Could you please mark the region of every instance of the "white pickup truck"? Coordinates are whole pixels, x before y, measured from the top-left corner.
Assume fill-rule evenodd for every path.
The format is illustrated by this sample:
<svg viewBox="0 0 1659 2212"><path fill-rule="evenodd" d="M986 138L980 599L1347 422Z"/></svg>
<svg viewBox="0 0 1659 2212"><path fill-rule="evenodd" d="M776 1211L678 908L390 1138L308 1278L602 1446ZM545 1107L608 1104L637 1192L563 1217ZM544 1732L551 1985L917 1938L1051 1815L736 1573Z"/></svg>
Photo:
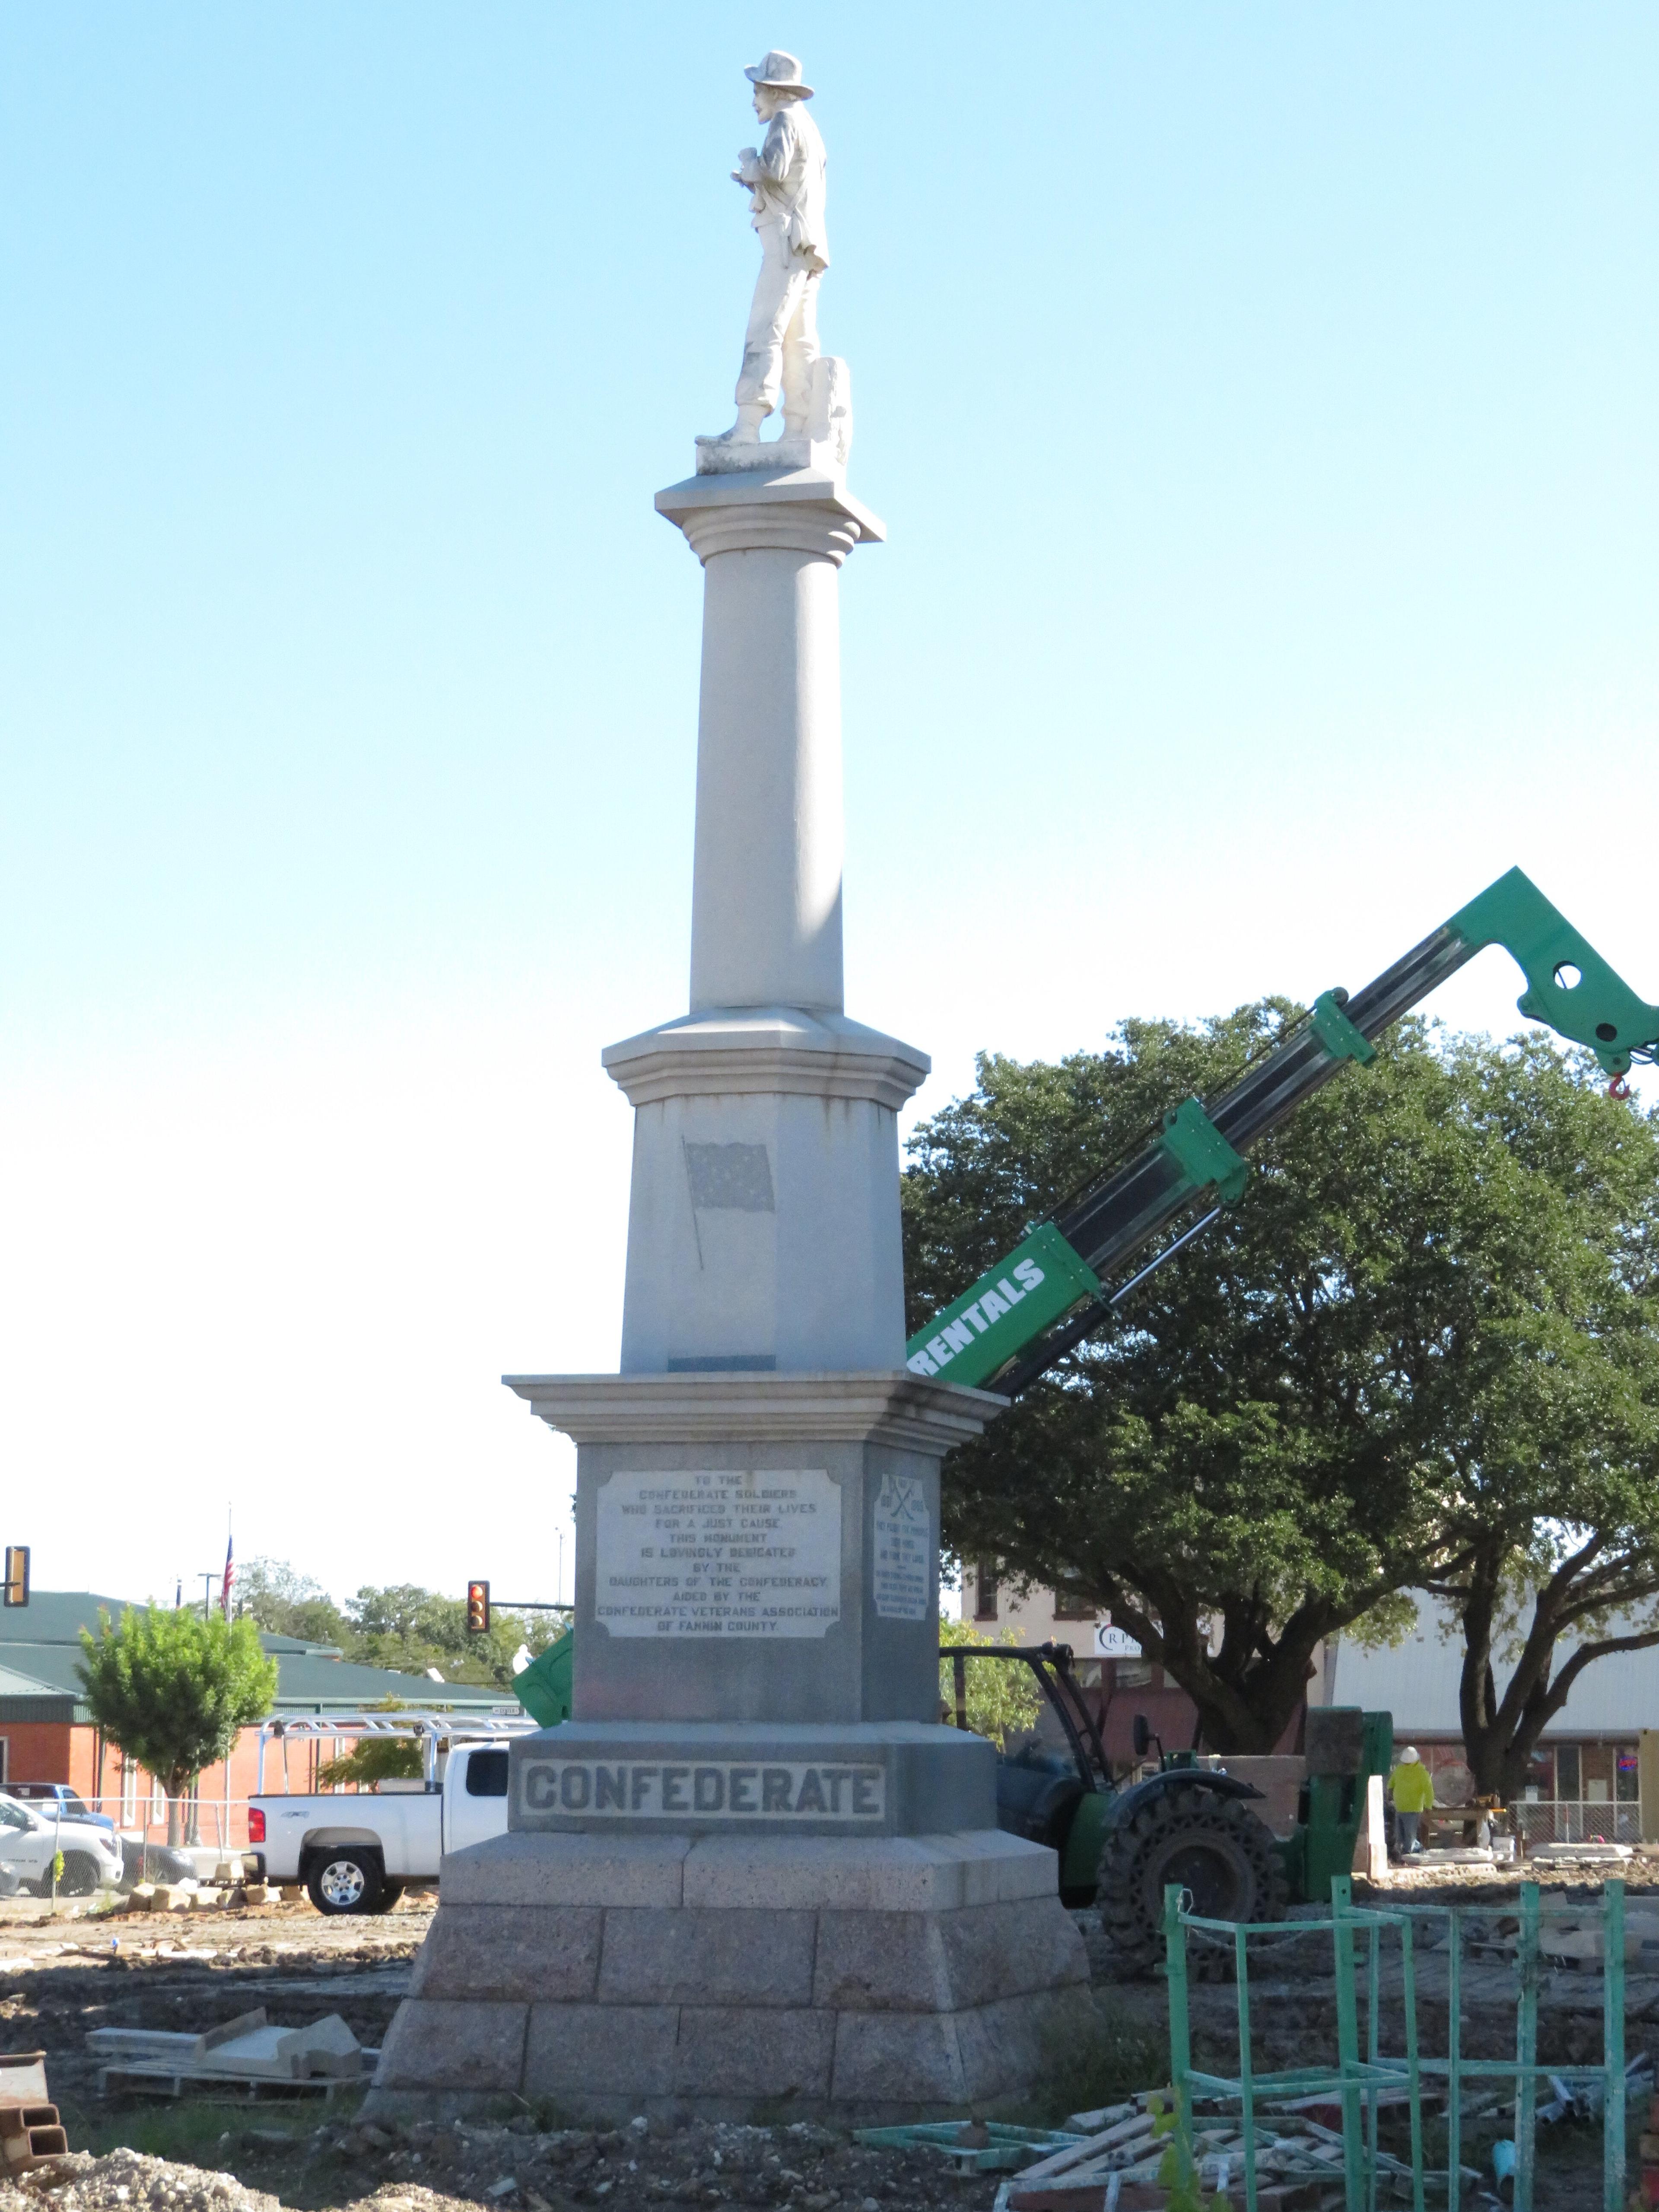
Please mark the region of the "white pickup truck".
<svg viewBox="0 0 1659 2212"><path fill-rule="evenodd" d="M404 1711L341 1718L270 1721L262 1732L258 1792L249 1801L249 1840L268 1882L304 1885L316 1910L328 1915L387 1911L411 1881L435 1881L443 1854L506 1832L507 1822L507 1743L537 1725L526 1715L491 1721ZM262 1789L267 1741L293 1741L343 1737L349 1742L390 1738L420 1744L424 1778L384 1781L353 1792L267 1793Z"/></svg>

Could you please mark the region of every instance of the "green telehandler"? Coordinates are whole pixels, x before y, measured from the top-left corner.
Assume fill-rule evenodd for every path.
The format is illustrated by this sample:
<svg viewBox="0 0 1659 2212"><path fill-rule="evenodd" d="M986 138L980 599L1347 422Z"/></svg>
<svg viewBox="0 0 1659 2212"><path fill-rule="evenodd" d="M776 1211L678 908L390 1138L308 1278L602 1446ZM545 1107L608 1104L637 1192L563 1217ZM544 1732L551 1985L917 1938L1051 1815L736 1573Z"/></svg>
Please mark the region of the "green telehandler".
<svg viewBox="0 0 1659 2212"><path fill-rule="evenodd" d="M1115 1784L1097 1723L1079 1683L1072 1647L1050 1641L1036 1647L949 1644L939 1650L951 1673L955 1724L967 1728L967 1669L970 1663L1017 1664L1029 1668L1066 1746L1063 1752L1038 1740L997 1760L998 1825L1057 1852L1061 1900L1071 1907L1095 1906L1115 1972L1127 1979L1151 1971L1163 1954L1164 1887L1179 1882L1203 1917L1256 1923L1279 1920L1291 1903L1328 1903L1332 1876L1348 1874L1364 1820L1368 1778L1391 1771L1393 1747L1392 1715L1334 1707L1309 1708L1294 1829L1278 1837L1249 1807L1267 1795L1254 1784L1191 1751L1167 1752L1139 1714L1133 1723L1138 1762L1158 1743L1158 1771L1125 1786ZM1223 1946L1196 1944L1189 1963L1200 1977L1220 1978L1231 1971L1232 1953Z"/></svg>

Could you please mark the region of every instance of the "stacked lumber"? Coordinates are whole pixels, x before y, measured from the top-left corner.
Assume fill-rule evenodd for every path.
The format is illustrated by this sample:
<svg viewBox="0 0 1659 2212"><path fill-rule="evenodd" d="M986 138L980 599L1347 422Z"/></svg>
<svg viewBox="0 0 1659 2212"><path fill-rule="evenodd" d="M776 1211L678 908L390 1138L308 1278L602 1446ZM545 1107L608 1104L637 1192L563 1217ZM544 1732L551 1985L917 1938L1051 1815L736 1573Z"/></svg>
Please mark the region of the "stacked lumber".
<svg viewBox="0 0 1659 2212"><path fill-rule="evenodd" d="M30 2171L66 2154L67 2140L57 2106L49 2101L43 2051L0 2054L0 2173L15 2174Z"/></svg>
<svg viewBox="0 0 1659 2212"><path fill-rule="evenodd" d="M1006 2190L1006 2212L1159 2212L1170 2199L1167 2162L1175 2147L1170 2118L1139 2099L1133 2106L1073 2117L1075 2122L1103 2118L1109 2124L1024 2169ZM1298 2115L1255 2122L1254 2165L1259 2212L1304 2212L1340 2199L1343 2155L1340 2135ZM1228 2206L1244 2204L1244 2140L1237 2119L1230 2117L1195 2123L1192 2140L1195 2177L1204 2197Z"/></svg>

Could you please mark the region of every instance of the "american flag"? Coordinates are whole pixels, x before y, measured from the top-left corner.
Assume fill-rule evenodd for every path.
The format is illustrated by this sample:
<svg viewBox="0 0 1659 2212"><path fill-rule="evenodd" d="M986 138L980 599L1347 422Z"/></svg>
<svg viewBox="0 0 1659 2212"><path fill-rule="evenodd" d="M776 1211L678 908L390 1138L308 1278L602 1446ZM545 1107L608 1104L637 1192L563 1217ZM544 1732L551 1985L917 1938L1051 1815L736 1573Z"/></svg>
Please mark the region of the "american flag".
<svg viewBox="0 0 1659 2212"><path fill-rule="evenodd" d="M228 1621L231 1619L232 1598L234 1580L234 1540L228 1533L227 1553L223 1573L220 1601L223 1618Z"/></svg>

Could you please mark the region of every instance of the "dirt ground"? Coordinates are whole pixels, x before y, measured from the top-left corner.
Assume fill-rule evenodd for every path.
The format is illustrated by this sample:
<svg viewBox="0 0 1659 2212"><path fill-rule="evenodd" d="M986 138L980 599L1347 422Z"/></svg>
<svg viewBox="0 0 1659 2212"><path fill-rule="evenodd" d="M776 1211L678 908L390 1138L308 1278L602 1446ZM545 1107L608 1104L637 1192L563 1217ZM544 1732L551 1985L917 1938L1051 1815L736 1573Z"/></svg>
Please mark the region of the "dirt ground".
<svg viewBox="0 0 1659 2212"><path fill-rule="evenodd" d="M21 1899L0 1904L0 2049L46 2048L51 2087L77 2150L149 2154L120 2178L106 2155L52 2194L61 2212L152 2206L172 2212L269 2212L269 2199L293 2208L373 2207L374 2212L563 2211L579 2204L618 2212L727 2203L817 2212L876 2212L935 2206L989 2212L999 2176L957 2177L932 2152L864 2149L836 2130L761 2113L755 2127L636 2121L610 2130L561 2126L556 2112L506 2110L492 2123L362 2122L357 2093L264 2094L256 2105L220 2097L100 2100L85 2034L94 2027L207 2027L262 2005L275 2023L295 2027L337 2012L367 2047L380 2045L436 1900L412 1892L387 1916L324 1920L306 1904L118 1917ZM1089 1916L1079 1915L1096 1965L1100 2033L1095 2049L1056 2054L1054 2076L1030 2107L999 2116L1039 2124L1168 2080L1168 2010L1163 1983L1112 1984ZM1516 1981L1502 1939L1517 1899L1516 1880L1462 1871L1398 1877L1357 1902L1463 1905L1473 1911L1462 1971L1462 2049L1495 2059L1514 2055ZM1251 2051L1256 2068L1276 2069L1334 2057L1337 2024L1329 1936L1288 1933L1251 1968ZM1548 2063L1595 2063L1601 2048L1601 1979L1594 1967L1549 1971L1540 1990L1540 2057ZM1595 2212L1601 2201L1600 2124L1576 2123L1540 2135L1540 2212ZM1194 2064L1220 2075L1238 2072L1237 1999L1231 1983L1195 1983L1191 1995ZM1417 1952L1418 2021L1425 2054L1446 2050L1447 1951L1425 1923ZM1632 1965L1627 1989L1626 2050L1659 2056L1659 1954ZM1463 2160L1490 2176L1489 2142L1512 2128L1495 2087L1473 2117ZM1401 1969L1392 1956L1378 1976L1382 2050L1403 2049ZM1659 1902L1659 1861L1626 1869L1631 1904ZM1600 1886L1581 1880L1548 1891L1595 1908ZM40 2189L0 2191L0 2212L44 2203Z"/></svg>

